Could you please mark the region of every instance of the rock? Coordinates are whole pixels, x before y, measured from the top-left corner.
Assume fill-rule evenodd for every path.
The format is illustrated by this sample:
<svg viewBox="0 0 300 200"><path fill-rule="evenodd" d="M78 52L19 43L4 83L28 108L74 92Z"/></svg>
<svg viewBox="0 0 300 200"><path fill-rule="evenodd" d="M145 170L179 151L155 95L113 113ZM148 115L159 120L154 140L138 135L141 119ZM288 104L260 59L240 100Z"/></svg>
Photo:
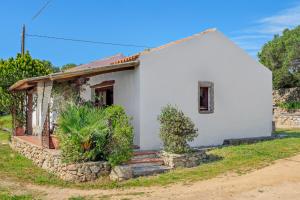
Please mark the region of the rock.
<svg viewBox="0 0 300 200"><path fill-rule="evenodd" d="M127 165L119 165L121 166L116 166L112 168L110 175L109 175L111 180L116 181L128 180L129 179L133 177L133 171L131 167Z"/></svg>
<svg viewBox="0 0 300 200"><path fill-rule="evenodd" d="M100 170L100 167L95 165L94 166L90 166L90 169L93 174L97 174Z"/></svg>
<svg viewBox="0 0 300 200"><path fill-rule="evenodd" d="M76 179L74 175L70 174L65 174L62 178L63 180L68 181L75 181Z"/></svg>
<svg viewBox="0 0 300 200"><path fill-rule="evenodd" d="M72 171L78 170L77 169L77 168L76 164L72 164L67 166L67 170Z"/></svg>
<svg viewBox="0 0 300 200"><path fill-rule="evenodd" d="M84 174L84 170L85 171L83 167L82 167L78 169L78 173L80 174Z"/></svg>
<svg viewBox="0 0 300 200"><path fill-rule="evenodd" d="M89 167L87 166L85 166L84 170L84 174L91 174L91 171Z"/></svg>

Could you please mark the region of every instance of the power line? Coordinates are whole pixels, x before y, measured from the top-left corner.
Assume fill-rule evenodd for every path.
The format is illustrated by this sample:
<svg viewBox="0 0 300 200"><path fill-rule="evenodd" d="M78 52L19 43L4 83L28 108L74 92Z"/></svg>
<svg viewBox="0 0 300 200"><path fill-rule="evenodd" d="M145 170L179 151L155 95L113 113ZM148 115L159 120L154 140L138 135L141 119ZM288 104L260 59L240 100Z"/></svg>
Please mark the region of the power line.
<svg viewBox="0 0 300 200"><path fill-rule="evenodd" d="M51 39L62 40L76 42L90 43L95 44L109 45L120 46L134 47L151 48L150 46L144 45L127 44L115 43L108 42L96 41L86 40L70 38L66 38L53 36L42 35L34 34L26 34L26 36L31 37L42 38Z"/></svg>
<svg viewBox="0 0 300 200"><path fill-rule="evenodd" d="M38 12L32 17L32 21L38 17L42 12L49 4L52 0L48 0L40 10L38 10Z"/></svg>

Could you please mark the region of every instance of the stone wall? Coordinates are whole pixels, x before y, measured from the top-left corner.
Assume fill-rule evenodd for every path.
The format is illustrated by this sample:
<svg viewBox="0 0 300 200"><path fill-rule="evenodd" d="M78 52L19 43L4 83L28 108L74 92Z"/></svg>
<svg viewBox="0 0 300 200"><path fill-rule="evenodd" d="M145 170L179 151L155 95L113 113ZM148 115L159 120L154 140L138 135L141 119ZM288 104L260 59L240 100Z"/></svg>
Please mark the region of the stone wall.
<svg viewBox="0 0 300 200"><path fill-rule="evenodd" d="M291 111L287 111L278 107L274 109L273 120L275 123L275 128L300 128L300 109Z"/></svg>
<svg viewBox="0 0 300 200"><path fill-rule="evenodd" d="M273 104L275 104L285 102L289 102L300 101L300 87L296 87L294 88L290 88L275 90L273 90Z"/></svg>
<svg viewBox="0 0 300 200"><path fill-rule="evenodd" d="M273 120L275 124L275 128L300 128L300 109L296 110L288 111L279 107L274 106L274 110L273 115ZM291 102L300 102L300 87L296 87L294 88L290 88L275 90L273 92L273 103L274 105L278 105L278 103Z"/></svg>
<svg viewBox="0 0 300 200"><path fill-rule="evenodd" d="M169 153L164 151L162 153L162 157L164 161L164 164L172 168L183 167L193 167L198 166L201 162L205 161L208 157L205 150L198 150L190 153L180 154Z"/></svg>
<svg viewBox="0 0 300 200"><path fill-rule="evenodd" d="M96 162L88 162L72 164L66 164L62 162L61 155L59 150L54 150L41 147L28 142L21 139L17 137L13 137L10 144L11 148L25 156L26 158L30 159L38 166L56 175L60 178L67 181L78 182L82 182L95 180L101 176L110 174L110 165L106 162L102 161Z"/></svg>

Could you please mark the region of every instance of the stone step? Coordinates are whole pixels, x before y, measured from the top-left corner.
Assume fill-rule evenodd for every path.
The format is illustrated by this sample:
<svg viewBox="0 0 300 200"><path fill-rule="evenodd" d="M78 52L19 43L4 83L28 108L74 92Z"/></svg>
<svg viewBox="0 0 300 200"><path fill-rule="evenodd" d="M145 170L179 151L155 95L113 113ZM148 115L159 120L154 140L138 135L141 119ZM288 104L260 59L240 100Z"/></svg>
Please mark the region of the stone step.
<svg viewBox="0 0 300 200"><path fill-rule="evenodd" d="M161 165L165 164L164 163L163 159L159 158L136 158L138 159L134 158L132 159L128 162L128 164L132 164L147 163L153 163Z"/></svg>
<svg viewBox="0 0 300 200"><path fill-rule="evenodd" d="M159 165L146 163L141 163L143 164L139 164L129 165L132 167L133 173L133 177L146 176L158 174L166 172L170 170L172 168L163 165Z"/></svg>
<svg viewBox="0 0 300 200"><path fill-rule="evenodd" d="M144 155L159 154L159 151L134 151L133 154L135 156Z"/></svg>
<svg viewBox="0 0 300 200"><path fill-rule="evenodd" d="M133 153L134 158L133 156L134 161L135 160L137 159L152 158L159 158L159 152L157 151L137 151Z"/></svg>

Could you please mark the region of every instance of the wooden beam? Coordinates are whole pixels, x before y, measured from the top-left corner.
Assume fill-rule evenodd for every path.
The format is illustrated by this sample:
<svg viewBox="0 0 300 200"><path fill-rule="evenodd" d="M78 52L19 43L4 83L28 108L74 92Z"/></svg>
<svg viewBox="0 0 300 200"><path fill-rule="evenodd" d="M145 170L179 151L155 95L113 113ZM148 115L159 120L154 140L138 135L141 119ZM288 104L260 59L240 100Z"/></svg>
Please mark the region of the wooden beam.
<svg viewBox="0 0 300 200"><path fill-rule="evenodd" d="M28 91L30 92L27 92L27 101L26 118L26 132L28 135L32 135L33 128L32 127L32 120L33 104L33 96L32 92Z"/></svg>
<svg viewBox="0 0 300 200"><path fill-rule="evenodd" d="M110 80L108 81L104 81L99 84L93 85L89 87L91 88L98 88L110 86L114 85L115 81L116 80Z"/></svg>
<svg viewBox="0 0 300 200"><path fill-rule="evenodd" d="M50 110L48 107L48 109L45 121L43 128L43 130L41 134L42 134L42 138L41 136L42 142L41 140L42 147L48 148L49 150L50 146Z"/></svg>

